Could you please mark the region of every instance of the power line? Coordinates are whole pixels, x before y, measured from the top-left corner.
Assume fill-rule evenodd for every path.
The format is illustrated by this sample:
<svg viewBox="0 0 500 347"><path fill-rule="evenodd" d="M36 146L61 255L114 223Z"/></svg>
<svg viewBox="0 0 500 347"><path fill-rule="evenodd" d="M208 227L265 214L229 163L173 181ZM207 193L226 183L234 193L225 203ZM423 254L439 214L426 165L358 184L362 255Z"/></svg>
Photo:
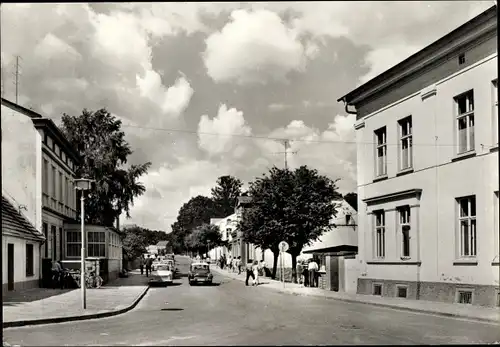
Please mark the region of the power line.
<svg viewBox="0 0 500 347"><path fill-rule="evenodd" d="M292 154L297 154L298 152L299 151L289 152L288 151L289 147L290 149L290 141L287 139L283 140L280 142L284 145L285 151L283 152L277 152L273 154L284 154L284 165L285 169L288 169L288 162L287 158L289 153Z"/></svg>

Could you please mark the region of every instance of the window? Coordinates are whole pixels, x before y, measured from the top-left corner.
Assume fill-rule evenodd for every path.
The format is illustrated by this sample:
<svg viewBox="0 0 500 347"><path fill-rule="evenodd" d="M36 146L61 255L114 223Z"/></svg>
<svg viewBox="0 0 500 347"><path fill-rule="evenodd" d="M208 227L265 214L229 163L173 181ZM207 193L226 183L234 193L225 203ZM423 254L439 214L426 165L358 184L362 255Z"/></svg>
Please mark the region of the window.
<svg viewBox="0 0 500 347"><path fill-rule="evenodd" d="M473 290L469 289L457 289L456 295L456 299L457 303L464 304L472 304L473 302Z"/></svg>
<svg viewBox="0 0 500 347"><path fill-rule="evenodd" d="M65 190L65 204L66 206L70 206L70 197L69 192L70 190L69 185L69 181L67 177L64 178Z"/></svg>
<svg viewBox="0 0 500 347"><path fill-rule="evenodd" d="M399 229L401 237L401 258L410 258L410 229L411 231L410 222L410 207L408 206L398 207Z"/></svg>
<svg viewBox="0 0 500 347"><path fill-rule="evenodd" d="M458 154L463 153L469 151L473 151L475 147L474 144L475 140L474 135L474 95L472 90L471 90L455 98L455 102L457 106L457 134Z"/></svg>
<svg viewBox="0 0 500 347"><path fill-rule="evenodd" d="M57 187L56 182L57 178L56 174L56 170L55 166L52 166L52 179L51 194L50 194L54 199L57 198L56 193L56 189Z"/></svg>
<svg viewBox="0 0 500 347"><path fill-rule="evenodd" d="M26 276L34 276L34 248L33 244L26 244Z"/></svg>
<svg viewBox="0 0 500 347"><path fill-rule="evenodd" d="M59 259L63 259L63 228L59 227L59 234L60 238L59 243Z"/></svg>
<svg viewBox="0 0 500 347"><path fill-rule="evenodd" d="M43 233L45 238L44 249L44 258L47 258L48 256L48 244L49 240L48 235L48 227L47 223L43 223Z"/></svg>
<svg viewBox="0 0 500 347"><path fill-rule="evenodd" d="M374 211L375 225L375 254L376 258L385 258L385 215L384 211Z"/></svg>
<svg viewBox="0 0 500 347"><path fill-rule="evenodd" d="M498 125L499 121L498 112L498 81L495 79L492 83L492 89L493 96L492 94L493 102L493 145L498 145Z"/></svg>
<svg viewBox="0 0 500 347"><path fill-rule="evenodd" d="M81 255L81 232L79 231L67 231L66 234L66 256L69 257L80 257Z"/></svg>
<svg viewBox="0 0 500 347"><path fill-rule="evenodd" d="M408 169L412 167L412 158L413 154L412 145L412 117L410 116L399 121L400 141L400 170Z"/></svg>
<svg viewBox="0 0 500 347"><path fill-rule="evenodd" d="M387 161L387 154L386 131L386 127L384 127L376 131L375 130L376 146L376 176L382 176L386 175Z"/></svg>
<svg viewBox="0 0 500 347"><path fill-rule="evenodd" d="M459 55L458 58L459 65L465 64L466 60L465 58L465 54L463 53Z"/></svg>
<svg viewBox="0 0 500 347"><path fill-rule="evenodd" d="M407 287L405 286L397 286L397 297L402 298L407 298Z"/></svg>
<svg viewBox="0 0 500 347"><path fill-rule="evenodd" d="M351 219L351 215L350 214L346 214L345 216L346 222L346 226L347 224L348 226Z"/></svg>
<svg viewBox="0 0 500 347"><path fill-rule="evenodd" d="M382 296L382 285L380 284L373 284L372 291L372 295Z"/></svg>
<svg viewBox="0 0 500 347"><path fill-rule="evenodd" d="M57 253L56 255L57 245L56 230L56 226L52 225L51 227L52 245L51 254L52 252L52 258L53 260L57 260Z"/></svg>
<svg viewBox="0 0 500 347"><path fill-rule="evenodd" d="M58 198L59 202L63 202L64 190L64 184L63 175L60 171L59 174L59 194Z"/></svg>
<svg viewBox="0 0 500 347"><path fill-rule="evenodd" d="M459 227L460 249L460 257L475 257L477 254L476 243L476 201L475 196L471 196L458 199L459 211Z"/></svg>
<svg viewBox="0 0 500 347"><path fill-rule="evenodd" d="M88 235L87 246L87 256L92 257L106 257L106 249L105 236L105 232L88 231Z"/></svg>
<svg viewBox="0 0 500 347"><path fill-rule="evenodd" d="M43 159L43 178L42 183L43 181L43 188L42 186L43 193L49 194L49 164L47 160L45 159Z"/></svg>

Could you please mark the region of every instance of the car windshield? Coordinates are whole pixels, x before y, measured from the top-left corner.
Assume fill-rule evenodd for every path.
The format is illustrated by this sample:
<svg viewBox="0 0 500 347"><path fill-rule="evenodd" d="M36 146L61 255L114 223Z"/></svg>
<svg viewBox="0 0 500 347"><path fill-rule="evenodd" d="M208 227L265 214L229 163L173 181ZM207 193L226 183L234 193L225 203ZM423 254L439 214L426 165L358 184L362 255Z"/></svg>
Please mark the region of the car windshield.
<svg viewBox="0 0 500 347"><path fill-rule="evenodd" d="M158 270L166 271L170 271L170 266L168 265L160 265L159 267L158 265Z"/></svg>
<svg viewBox="0 0 500 347"><path fill-rule="evenodd" d="M209 269L207 265L194 265L193 267L193 271L207 271Z"/></svg>

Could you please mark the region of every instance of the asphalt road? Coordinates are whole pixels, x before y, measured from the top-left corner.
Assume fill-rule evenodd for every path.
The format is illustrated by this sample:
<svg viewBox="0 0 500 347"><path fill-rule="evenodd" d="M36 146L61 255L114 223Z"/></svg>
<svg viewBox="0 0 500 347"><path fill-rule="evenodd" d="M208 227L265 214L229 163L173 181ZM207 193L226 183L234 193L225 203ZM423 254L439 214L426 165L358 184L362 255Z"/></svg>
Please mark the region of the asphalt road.
<svg viewBox="0 0 500 347"><path fill-rule="evenodd" d="M135 309L123 315L97 320L9 329L3 331L5 341L11 344L19 344L23 346L120 345L152 346L169 345L291 345L360 344L431 344L491 343L500 340L500 330L497 325L402 311L361 304L346 303L314 297L306 297L284 294L260 287L245 287L243 282L215 276L215 286L189 286L186 277L176 281L181 285L166 287L153 287ZM184 265L179 266L181 272L186 271L187 259L179 259Z"/></svg>

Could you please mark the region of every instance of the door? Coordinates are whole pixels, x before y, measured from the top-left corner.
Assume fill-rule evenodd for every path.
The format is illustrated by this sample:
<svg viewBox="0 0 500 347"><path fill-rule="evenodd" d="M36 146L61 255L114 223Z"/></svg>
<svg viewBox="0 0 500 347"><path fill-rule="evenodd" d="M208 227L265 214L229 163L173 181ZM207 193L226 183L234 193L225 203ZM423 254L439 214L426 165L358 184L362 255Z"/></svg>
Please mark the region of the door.
<svg viewBox="0 0 500 347"><path fill-rule="evenodd" d="M57 257L57 239L56 226L52 225L51 228L52 243L52 247L51 254L52 252L51 258L54 260L58 260Z"/></svg>
<svg viewBox="0 0 500 347"><path fill-rule="evenodd" d="M8 266L8 290L13 292L14 288L14 244L9 243L8 246L8 260L7 258Z"/></svg>

